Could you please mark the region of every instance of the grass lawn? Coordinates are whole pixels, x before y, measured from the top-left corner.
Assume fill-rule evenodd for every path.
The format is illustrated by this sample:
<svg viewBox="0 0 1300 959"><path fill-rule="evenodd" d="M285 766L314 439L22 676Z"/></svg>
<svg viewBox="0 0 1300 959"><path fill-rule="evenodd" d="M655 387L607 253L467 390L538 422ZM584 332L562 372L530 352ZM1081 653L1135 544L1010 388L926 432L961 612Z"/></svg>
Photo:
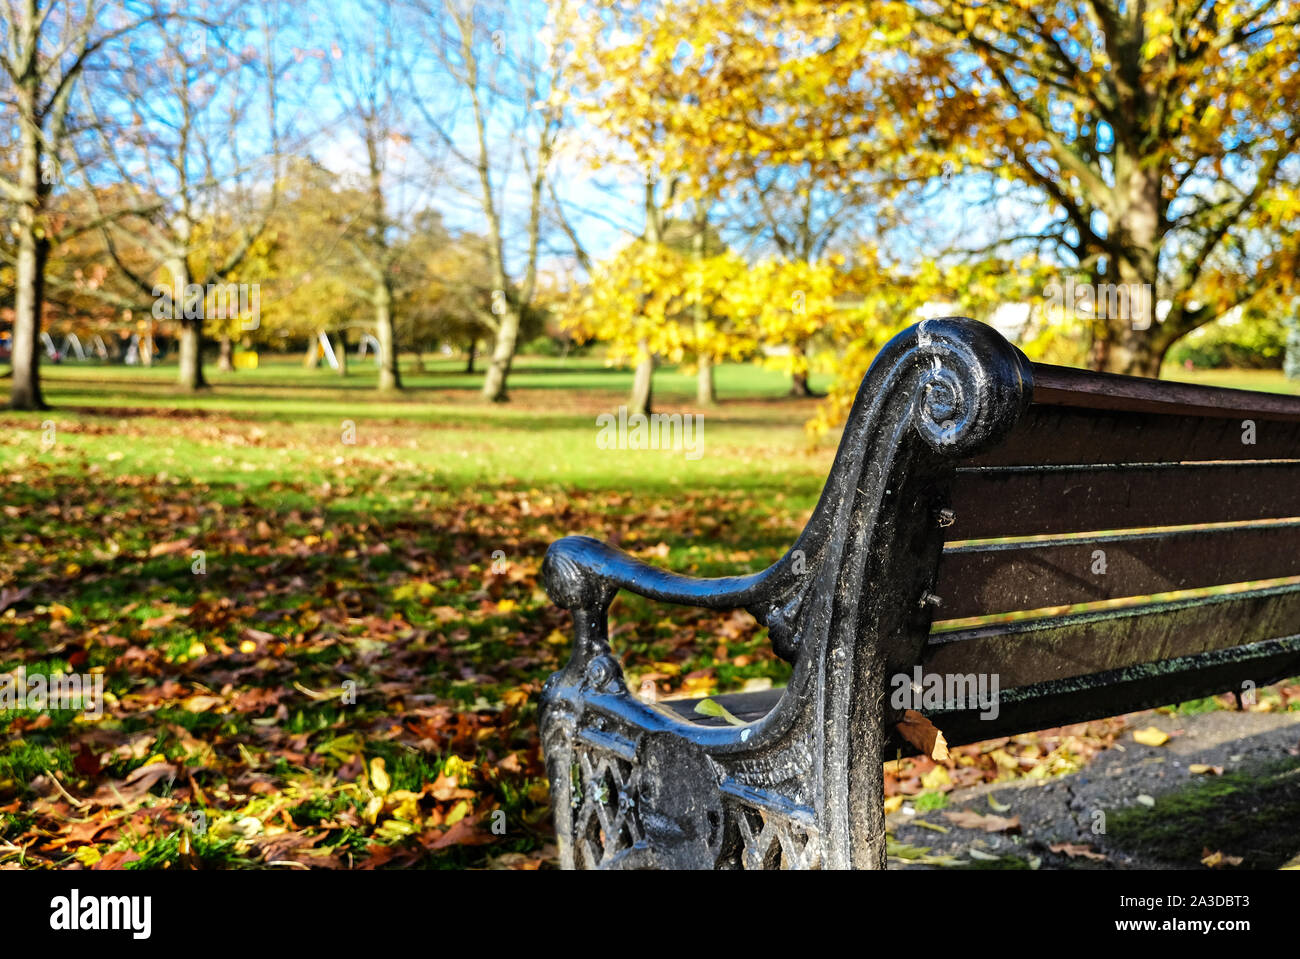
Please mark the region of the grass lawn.
<svg viewBox="0 0 1300 959"><path fill-rule="evenodd" d="M210 376L215 388L195 398L174 392L174 370L76 364L43 368L50 413L0 413L0 672L100 674L106 694L102 716L29 710L0 713L0 866L345 868L499 866L534 869L552 858L546 787L536 736L536 693L568 653L567 616L551 607L538 580L547 544L562 535L587 532L675 570L714 576L762 569L790 545L816 499L835 451L810 445L804 426L816 401L787 399L785 376L750 366L724 366L717 371L721 406L706 413L699 459L677 452L601 450L595 418L622 403L632 376L590 359L522 358L512 378L513 403L484 406L459 362L433 361L396 398L375 396L373 367L354 364L347 379L284 357L253 371ZM664 693L712 693L783 682L786 671L749 615L669 608L623 597L614 606L612 631L632 685L652 678ZM956 750L949 768L909 760L890 768L893 795L915 795L1007 775L1006 755L1020 774L1069 771L1114 737L1114 729L1096 724L1044 752L1033 737L1017 737L992 758L976 749ZM663 411L693 410L693 378L667 368L656 376L656 398ZM1300 391L1279 375L1198 375L1201 381Z"/></svg>

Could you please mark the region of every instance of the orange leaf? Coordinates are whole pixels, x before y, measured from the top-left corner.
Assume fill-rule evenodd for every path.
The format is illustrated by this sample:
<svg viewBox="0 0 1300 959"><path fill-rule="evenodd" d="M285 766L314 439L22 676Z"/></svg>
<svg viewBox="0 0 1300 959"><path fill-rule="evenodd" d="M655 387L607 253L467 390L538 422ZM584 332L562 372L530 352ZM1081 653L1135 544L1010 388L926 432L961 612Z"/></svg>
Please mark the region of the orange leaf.
<svg viewBox="0 0 1300 959"><path fill-rule="evenodd" d="M158 543L152 546L149 551L149 557L155 557L181 551L189 547L191 540L187 538L168 542Z"/></svg>
<svg viewBox="0 0 1300 959"><path fill-rule="evenodd" d="M1071 858L1083 857L1093 860L1102 861L1106 859L1105 854L1096 852L1090 846L1063 842L1050 845L1049 848L1052 852L1063 853Z"/></svg>
<svg viewBox="0 0 1300 959"><path fill-rule="evenodd" d="M968 810L944 811L943 816L960 828L971 829L981 829L986 832L1020 832L1020 821L1018 816L1005 817L989 814L982 814Z"/></svg>
<svg viewBox="0 0 1300 959"><path fill-rule="evenodd" d="M941 731L919 712L910 709L905 711L904 718L896 727L900 735L924 754L937 762L947 761L949 757L947 743Z"/></svg>

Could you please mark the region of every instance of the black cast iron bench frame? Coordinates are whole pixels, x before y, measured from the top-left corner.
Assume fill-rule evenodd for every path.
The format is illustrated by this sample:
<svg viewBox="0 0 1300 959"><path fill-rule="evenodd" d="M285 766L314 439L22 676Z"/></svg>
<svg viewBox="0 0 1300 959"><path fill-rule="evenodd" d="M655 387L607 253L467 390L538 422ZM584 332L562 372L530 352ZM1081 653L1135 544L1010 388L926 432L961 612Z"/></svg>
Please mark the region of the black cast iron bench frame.
<svg viewBox="0 0 1300 959"><path fill-rule="evenodd" d="M543 688L540 722L562 862L568 868L883 868L886 862L881 763L901 747L887 678L914 672L1000 676L1000 703L996 720L966 701L926 712L953 745L1116 714L1275 681L1300 670L1300 398L1175 384L1032 364L992 328L966 319L940 319L912 326L884 346L862 383L821 498L793 547L770 568L752 575L701 580L660 570L589 537L567 537L551 545L542 571L553 602L572 612L576 637L571 659ZM768 629L776 653L793 665L784 689L719 698L745 725L703 721L688 702L646 703L629 691L608 642L607 609L620 589L665 602L717 609L746 608Z"/></svg>

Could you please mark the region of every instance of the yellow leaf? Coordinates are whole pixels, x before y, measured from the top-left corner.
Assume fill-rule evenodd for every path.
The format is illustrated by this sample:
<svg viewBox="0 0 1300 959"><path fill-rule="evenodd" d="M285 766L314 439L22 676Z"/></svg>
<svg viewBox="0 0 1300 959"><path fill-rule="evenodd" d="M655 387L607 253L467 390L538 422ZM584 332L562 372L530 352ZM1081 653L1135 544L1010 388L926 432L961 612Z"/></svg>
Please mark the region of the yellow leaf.
<svg viewBox="0 0 1300 959"><path fill-rule="evenodd" d="M408 791L393 791L388 794L388 801L397 803L391 811L392 818L411 822L416 822L420 819L419 794Z"/></svg>
<svg viewBox="0 0 1300 959"><path fill-rule="evenodd" d="M549 802L550 797L549 786L547 780L539 780L529 787L527 794L530 800L539 805L543 805Z"/></svg>
<svg viewBox="0 0 1300 959"><path fill-rule="evenodd" d="M1238 866L1242 864L1244 858L1240 857L1227 855L1220 851L1211 852L1207 849L1203 849L1203 856L1201 860L1202 864L1210 868L1222 868L1225 866Z"/></svg>
<svg viewBox="0 0 1300 959"><path fill-rule="evenodd" d="M994 749L988 755L997 765L1000 769L1008 772L1018 770L1020 765L1018 759L1002 749Z"/></svg>
<svg viewBox="0 0 1300 959"><path fill-rule="evenodd" d="M201 713L221 704L225 701L219 696L197 694L187 698L182 704L185 710L194 713Z"/></svg>
<svg viewBox="0 0 1300 959"><path fill-rule="evenodd" d="M447 815L444 821L444 825L450 826L461 820L469 812L469 806L467 800L460 800Z"/></svg>
<svg viewBox="0 0 1300 959"><path fill-rule="evenodd" d="M386 794L391 786L391 780L386 771L385 760L381 757L374 757L370 762L370 779L375 791L381 794Z"/></svg>
<svg viewBox="0 0 1300 959"><path fill-rule="evenodd" d="M443 774L449 776L454 777L459 781L463 780L473 768L473 764L456 755L452 755L443 763Z"/></svg>
<svg viewBox="0 0 1300 959"><path fill-rule="evenodd" d="M98 849L92 846L83 846L75 852L74 856L83 866L90 867L96 864L102 857Z"/></svg>
<svg viewBox="0 0 1300 959"><path fill-rule="evenodd" d="M935 790L939 789L943 786L952 784L947 768L943 766L937 766L921 777L922 785L928 790Z"/></svg>
<svg viewBox="0 0 1300 959"><path fill-rule="evenodd" d="M884 810L886 814L897 812L901 808L904 798L902 794L889 797L884 800Z"/></svg>
<svg viewBox="0 0 1300 959"><path fill-rule="evenodd" d="M1150 726L1144 729L1135 731L1133 735L1134 740L1140 744L1155 747L1163 745L1169 741L1169 735L1155 726Z"/></svg>

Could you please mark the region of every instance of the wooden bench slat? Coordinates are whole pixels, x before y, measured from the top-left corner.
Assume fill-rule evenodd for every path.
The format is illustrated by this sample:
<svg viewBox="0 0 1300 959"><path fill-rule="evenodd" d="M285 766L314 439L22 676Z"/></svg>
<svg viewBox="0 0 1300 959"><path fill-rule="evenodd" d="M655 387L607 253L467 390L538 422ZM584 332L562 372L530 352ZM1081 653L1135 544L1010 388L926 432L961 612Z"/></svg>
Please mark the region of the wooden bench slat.
<svg viewBox="0 0 1300 959"><path fill-rule="evenodd" d="M1244 464L1190 464L1139 466L959 468L952 492L953 523L947 530L947 541L1234 522L1300 517L1300 462L1265 462Z"/></svg>
<svg viewBox="0 0 1300 959"><path fill-rule="evenodd" d="M1097 410L1121 410L1137 412L1233 418L1272 418L1281 420L1300 421L1300 396L1223 388L1088 371L1037 363L1032 366L1034 403L1076 407Z"/></svg>
<svg viewBox="0 0 1300 959"><path fill-rule="evenodd" d="M921 660L928 673L998 673L1003 689L1111 670L1300 633L1300 582L1288 585L1135 607L1037 619L931 634Z"/></svg>
<svg viewBox="0 0 1300 959"><path fill-rule="evenodd" d="M1023 732L1062 726L1234 691L1240 693L1247 678L1259 687L1300 674L1300 633L1296 635L1080 677L1026 686L1000 693L997 717L982 716L978 709L927 711L927 716L942 730L949 745L955 746ZM892 759L900 749L907 756L917 751L895 733L887 744L883 757Z"/></svg>
<svg viewBox="0 0 1300 959"><path fill-rule="evenodd" d="M984 466L1202 462L1207 461L1300 459L1300 421L1268 420L1255 418L1195 417L1116 411L1096 411L1057 406L1031 406L1007 440L995 449L967 461L966 466ZM1250 437L1242 422L1249 419L1255 424ZM1252 445L1242 441L1252 437Z"/></svg>
<svg viewBox="0 0 1300 959"><path fill-rule="evenodd" d="M1300 575L1300 520L1291 522L1120 534L1080 539L1058 539L1002 544L949 546L942 555L935 592L942 602L935 615L946 620L1107 600L1164 592ZM1103 551L1104 573L1093 573L1098 566L1097 550Z"/></svg>

